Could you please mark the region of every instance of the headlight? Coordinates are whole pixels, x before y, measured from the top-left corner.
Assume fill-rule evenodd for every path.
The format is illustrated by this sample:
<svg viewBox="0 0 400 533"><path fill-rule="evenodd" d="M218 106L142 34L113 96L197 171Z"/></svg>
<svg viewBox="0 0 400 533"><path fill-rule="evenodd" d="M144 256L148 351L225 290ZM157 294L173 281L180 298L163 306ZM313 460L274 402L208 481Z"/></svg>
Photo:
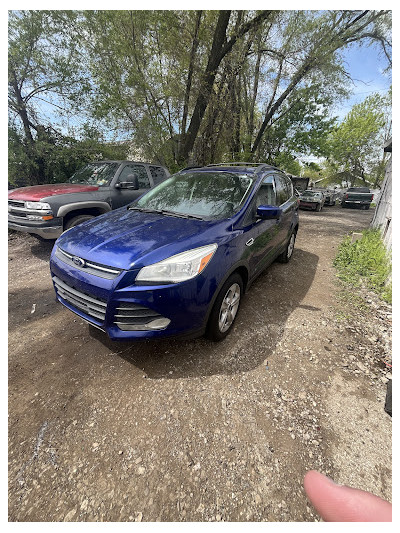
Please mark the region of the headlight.
<svg viewBox="0 0 400 533"><path fill-rule="evenodd" d="M212 244L187 251L176 255L157 263L142 268L136 278L137 281L166 282L170 282L175 283L185 281L193 278L202 272L214 254L217 248L217 244Z"/></svg>
<svg viewBox="0 0 400 533"><path fill-rule="evenodd" d="M41 209L45 210L49 210L52 208L51 207L48 203L42 202L31 202L27 201L26 203L25 201L26 208L30 209L41 210Z"/></svg>

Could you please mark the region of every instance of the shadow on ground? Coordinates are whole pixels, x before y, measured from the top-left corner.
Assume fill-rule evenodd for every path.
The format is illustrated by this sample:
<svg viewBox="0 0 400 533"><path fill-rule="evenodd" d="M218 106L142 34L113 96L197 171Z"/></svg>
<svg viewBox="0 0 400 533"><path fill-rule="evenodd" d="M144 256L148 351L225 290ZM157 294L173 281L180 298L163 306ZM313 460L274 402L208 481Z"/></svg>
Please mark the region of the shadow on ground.
<svg viewBox="0 0 400 533"><path fill-rule="evenodd" d="M145 372L149 379L203 377L218 374L228 375L252 371L260 365L273 351L277 343L282 336L287 319L294 310L300 306L314 279L318 261L318 256L297 248L291 262L286 265L275 263L256 280L244 297L233 331L223 342L215 343L203 338L187 341L176 339L154 341L120 342L111 341L105 334L93 327L89 327L91 337L110 350Z"/></svg>

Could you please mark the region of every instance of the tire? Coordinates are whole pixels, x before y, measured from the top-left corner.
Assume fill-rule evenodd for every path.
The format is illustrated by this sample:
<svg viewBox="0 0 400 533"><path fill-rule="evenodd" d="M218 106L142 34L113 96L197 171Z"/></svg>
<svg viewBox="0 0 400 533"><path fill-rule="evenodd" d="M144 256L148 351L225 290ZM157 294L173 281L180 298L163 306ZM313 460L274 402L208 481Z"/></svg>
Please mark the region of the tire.
<svg viewBox="0 0 400 533"><path fill-rule="evenodd" d="M92 215L78 215L74 217L72 217L65 225L63 230L67 230L95 217Z"/></svg>
<svg viewBox="0 0 400 533"><path fill-rule="evenodd" d="M387 389L385 401L384 411L391 416L392 416L392 380L389 380L387 384Z"/></svg>
<svg viewBox="0 0 400 533"><path fill-rule="evenodd" d="M283 253L278 256L278 261L282 263L288 263L290 260L293 254L294 248L297 232L293 231L289 239L286 247Z"/></svg>
<svg viewBox="0 0 400 533"><path fill-rule="evenodd" d="M318 211L318 212L322 210L322 205L320 204L319 203L316 207L316 211Z"/></svg>
<svg viewBox="0 0 400 533"><path fill-rule="evenodd" d="M237 315L240 305L243 292L243 281L241 277L237 272L230 276L221 289L215 301L209 318L205 335L209 339L217 342L224 339L231 330Z"/></svg>

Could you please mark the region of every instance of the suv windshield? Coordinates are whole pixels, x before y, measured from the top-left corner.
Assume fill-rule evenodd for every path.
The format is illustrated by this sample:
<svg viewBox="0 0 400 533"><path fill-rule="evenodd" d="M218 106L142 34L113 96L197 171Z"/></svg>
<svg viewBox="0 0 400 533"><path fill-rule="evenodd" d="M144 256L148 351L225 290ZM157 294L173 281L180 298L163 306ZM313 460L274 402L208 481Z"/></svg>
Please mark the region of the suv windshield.
<svg viewBox="0 0 400 533"><path fill-rule="evenodd" d="M74 173L72 177L69 179L69 183L77 183L95 185L100 186L104 186L109 184L115 173L120 163L106 162L102 162L100 163L90 163L81 169Z"/></svg>
<svg viewBox="0 0 400 533"><path fill-rule="evenodd" d="M213 171L215 172L194 172L182 174L175 174L143 196L130 207L172 212L184 215L193 215L208 218L228 218L236 212L246 199L254 182L254 177L247 175Z"/></svg>

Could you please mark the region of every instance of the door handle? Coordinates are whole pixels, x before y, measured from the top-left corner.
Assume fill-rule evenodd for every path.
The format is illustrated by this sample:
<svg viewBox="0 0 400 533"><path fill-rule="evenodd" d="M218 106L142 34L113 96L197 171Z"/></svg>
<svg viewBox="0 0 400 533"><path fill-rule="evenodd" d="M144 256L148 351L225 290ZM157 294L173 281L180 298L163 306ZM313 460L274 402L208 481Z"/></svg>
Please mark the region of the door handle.
<svg viewBox="0 0 400 533"><path fill-rule="evenodd" d="M251 246L254 242L254 238L249 239L246 243L246 246Z"/></svg>

